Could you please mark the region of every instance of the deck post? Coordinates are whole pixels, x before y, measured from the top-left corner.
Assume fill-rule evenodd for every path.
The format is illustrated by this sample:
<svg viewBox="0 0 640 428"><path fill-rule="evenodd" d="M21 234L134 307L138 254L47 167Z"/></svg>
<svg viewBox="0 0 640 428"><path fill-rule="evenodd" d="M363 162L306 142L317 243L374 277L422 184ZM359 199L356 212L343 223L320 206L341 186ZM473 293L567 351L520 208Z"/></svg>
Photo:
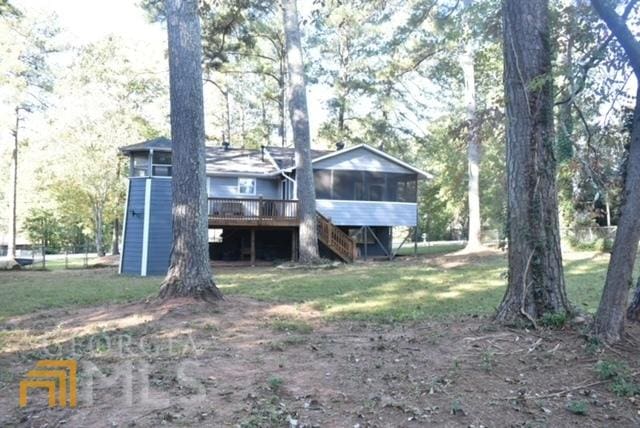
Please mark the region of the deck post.
<svg viewBox="0 0 640 428"><path fill-rule="evenodd" d="M255 238L255 230L253 227L251 230L251 245L250 249L251 267L255 266L256 257Z"/></svg>
<svg viewBox="0 0 640 428"><path fill-rule="evenodd" d="M367 232L368 226L364 226L363 229L364 250L364 260L367 261L368 257L368 234Z"/></svg>
<svg viewBox="0 0 640 428"><path fill-rule="evenodd" d="M418 253L418 237L419 213L419 209L418 190L418 186L416 182L416 223L414 231L414 256L417 257Z"/></svg>
<svg viewBox="0 0 640 428"><path fill-rule="evenodd" d="M296 229L292 227L291 234L291 247L292 251L291 252L291 262L295 262L297 258L297 238Z"/></svg>

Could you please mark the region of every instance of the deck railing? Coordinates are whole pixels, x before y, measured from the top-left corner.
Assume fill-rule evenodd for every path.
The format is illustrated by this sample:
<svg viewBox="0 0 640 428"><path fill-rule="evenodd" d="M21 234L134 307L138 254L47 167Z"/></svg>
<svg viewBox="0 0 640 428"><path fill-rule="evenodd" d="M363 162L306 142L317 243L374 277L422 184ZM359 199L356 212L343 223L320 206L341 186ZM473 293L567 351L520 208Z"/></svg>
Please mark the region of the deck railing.
<svg viewBox="0 0 640 428"><path fill-rule="evenodd" d="M263 225L286 226L293 226L299 224L298 215L298 201L293 200L259 199L212 198L211 198L208 198L208 205L209 219L211 224L223 226L226 225Z"/></svg>

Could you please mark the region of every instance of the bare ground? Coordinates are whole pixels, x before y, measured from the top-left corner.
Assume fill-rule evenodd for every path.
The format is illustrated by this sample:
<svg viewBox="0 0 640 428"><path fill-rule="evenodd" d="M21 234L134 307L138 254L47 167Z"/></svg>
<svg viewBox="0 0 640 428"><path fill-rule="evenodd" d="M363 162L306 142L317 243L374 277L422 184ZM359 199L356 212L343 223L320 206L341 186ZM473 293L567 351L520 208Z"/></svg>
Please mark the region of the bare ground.
<svg viewBox="0 0 640 428"><path fill-rule="evenodd" d="M46 311L13 319L3 325L4 350L0 357L0 426L71 427L134 426L324 426L328 427L467 426L639 426L639 401L612 394L610 382L602 382L595 371L596 362L607 359L626 360L637 371L637 329L632 330L626 346L598 351L586 341L577 327L560 330L529 331L494 326L488 319L474 318L453 321L390 325L341 321L326 322L309 307L263 303L240 297L230 297L215 307L182 300L163 305L143 303L82 309L78 311ZM48 409L44 394L32 393L27 408L18 408L18 383L39 358L76 358L80 363L78 408ZM113 385L95 380L92 405L87 395L91 368L100 370ZM572 402L583 402L587 415L576 415L566 408ZM132 374L131 388L126 386L127 372Z"/></svg>

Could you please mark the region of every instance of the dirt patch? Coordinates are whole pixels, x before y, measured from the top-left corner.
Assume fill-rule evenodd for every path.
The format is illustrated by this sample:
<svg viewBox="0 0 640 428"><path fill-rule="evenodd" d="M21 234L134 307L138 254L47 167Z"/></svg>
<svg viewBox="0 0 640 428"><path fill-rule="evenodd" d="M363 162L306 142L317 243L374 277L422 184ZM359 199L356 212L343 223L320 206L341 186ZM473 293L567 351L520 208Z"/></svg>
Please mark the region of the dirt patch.
<svg viewBox="0 0 640 428"><path fill-rule="evenodd" d="M637 426L640 422L636 398L617 395L611 390L614 379L602 380L596 368L598 361L625 361L630 365L625 380L634 383L638 331L634 328L627 344L619 349L603 350L585 340L578 329L532 331L498 328L486 319L474 318L454 321L391 325L356 322L327 322L306 306L268 304L241 297L230 297L215 307L183 300L166 305L129 304L89 308L76 311L44 311L2 324L3 351L0 355L0 426L159 426L288 426L369 427L442 425L451 426ZM17 405L19 380L41 358L76 358L80 364L78 409L48 409L44 394L30 393L30 404L22 410ZM88 392L93 378L93 403Z"/></svg>

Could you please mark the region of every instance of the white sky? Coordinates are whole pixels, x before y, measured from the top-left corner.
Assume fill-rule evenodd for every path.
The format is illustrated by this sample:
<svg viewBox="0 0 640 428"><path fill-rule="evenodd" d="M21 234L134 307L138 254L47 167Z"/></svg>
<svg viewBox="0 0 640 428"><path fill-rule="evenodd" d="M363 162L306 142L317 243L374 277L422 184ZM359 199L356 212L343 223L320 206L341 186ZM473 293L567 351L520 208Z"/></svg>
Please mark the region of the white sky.
<svg viewBox="0 0 640 428"><path fill-rule="evenodd" d="M40 11L46 14L55 13L58 17L59 23L69 35L80 43L94 42L111 34L117 34L133 39L143 41L158 39L164 40L165 29L162 25L149 23L144 12L138 5L138 0L14 0L14 4L21 9L35 12Z"/></svg>
<svg viewBox="0 0 640 428"><path fill-rule="evenodd" d="M139 5L139 0L14 0L12 3L29 15L34 14L47 16L55 14L62 30L61 39L73 45L78 46L97 41L111 35L117 35L129 40L133 44L139 44L144 47L151 45L166 45L166 28L164 24L150 23L144 11ZM308 100L312 135L316 134L317 126L327 117L323 106L326 99L326 88L308 87Z"/></svg>

